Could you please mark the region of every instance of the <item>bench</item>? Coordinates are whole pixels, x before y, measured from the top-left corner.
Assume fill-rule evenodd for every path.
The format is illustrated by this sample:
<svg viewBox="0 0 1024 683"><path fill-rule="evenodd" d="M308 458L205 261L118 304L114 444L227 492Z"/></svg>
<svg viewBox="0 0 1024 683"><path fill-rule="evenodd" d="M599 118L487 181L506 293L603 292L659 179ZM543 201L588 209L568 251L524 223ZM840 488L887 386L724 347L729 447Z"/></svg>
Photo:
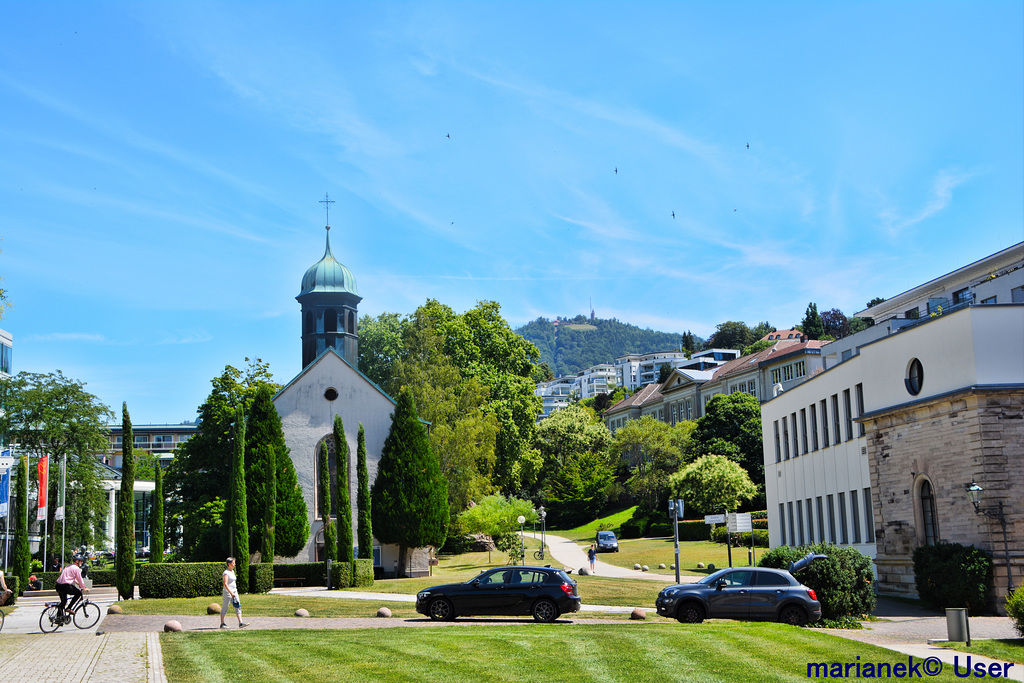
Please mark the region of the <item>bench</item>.
<svg viewBox="0 0 1024 683"><path fill-rule="evenodd" d="M283 587L287 586L292 587L301 587L304 585L305 579L300 577L290 578L284 577L286 578L274 578L274 583L275 587Z"/></svg>

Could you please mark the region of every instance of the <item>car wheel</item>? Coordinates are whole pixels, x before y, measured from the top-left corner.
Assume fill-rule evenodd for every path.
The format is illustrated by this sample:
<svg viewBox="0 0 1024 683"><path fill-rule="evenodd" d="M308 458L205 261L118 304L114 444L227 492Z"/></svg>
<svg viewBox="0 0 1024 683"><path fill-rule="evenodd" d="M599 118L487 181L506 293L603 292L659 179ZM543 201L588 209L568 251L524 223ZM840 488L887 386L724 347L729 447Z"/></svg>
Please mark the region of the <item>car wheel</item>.
<svg viewBox="0 0 1024 683"><path fill-rule="evenodd" d="M455 618L454 610L452 605L446 598L436 598L428 605L428 612L431 619L437 621L449 621Z"/></svg>
<svg viewBox="0 0 1024 683"><path fill-rule="evenodd" d="M705 611L702 605L694 601L690 601L682 604L678 607L676 617L679 622L684 623L701 623L705 618Z"/></svg>
<svg viewBox="0 0 1024 683"><path fill-rule="evenodd" d="M559 615L558 609L554 603L546 599L542 599L535 603L532 612L534 619L539 622L548 623L554 621Z"/></svg>
<svg viewBox="0 0 1024 683"><path fill-rule="evenodd" d="M797 626L803 626L807 624L808 620L806 611L801 607L795 605L791 605L782 609L779 615L779 622Z"/></svg>

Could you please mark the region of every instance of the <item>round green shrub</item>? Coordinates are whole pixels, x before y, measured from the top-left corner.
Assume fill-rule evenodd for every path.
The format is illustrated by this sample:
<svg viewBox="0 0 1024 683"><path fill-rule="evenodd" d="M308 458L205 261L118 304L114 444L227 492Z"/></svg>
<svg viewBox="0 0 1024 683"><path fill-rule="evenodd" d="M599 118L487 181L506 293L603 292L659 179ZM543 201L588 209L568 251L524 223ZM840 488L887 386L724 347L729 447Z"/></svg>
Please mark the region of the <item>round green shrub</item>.
<svg viewBox="0 0 1024 683"><path fill-rule="evenodd" d="M788 570L789 564L812 552L828 556L817 560L796 574L796 578L805 585L814 590L821 605L823 619L838 619L845 616L857 617L872 613L877 605L873 586L874 576L871 559L853 548L823 543L796 547L790 546L778 546L763 555L758 566Z"/></svg>
<svg viewBox="0 0 1024 683"><path fill-rule="evenodd" d="M987 602L987 591L992 582L993 568L991 556L985 550L955 543L942 543L934 545L927 545L916 548L913 555L916 587L920 598L936 608L966 607L973 613L979 613L985 609Z"/></svg>
<svg viewBox="0 0 1024 683"><path fill-rule="evenodd" d="M1024 638L1024 588L1018 588L1007 598L1006 605L1007 614L1013 622L1015 628L1020 636Z"/></svg>

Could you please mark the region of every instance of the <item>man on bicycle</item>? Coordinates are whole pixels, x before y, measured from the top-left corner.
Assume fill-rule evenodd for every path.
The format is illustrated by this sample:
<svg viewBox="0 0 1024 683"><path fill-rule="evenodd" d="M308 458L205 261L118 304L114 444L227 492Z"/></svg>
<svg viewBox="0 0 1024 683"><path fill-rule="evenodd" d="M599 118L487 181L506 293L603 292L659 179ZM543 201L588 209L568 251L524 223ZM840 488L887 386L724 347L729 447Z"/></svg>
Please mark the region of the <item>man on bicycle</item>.
<svg viewBox="0 0 1024 683"><path fill-rule="evenodd" d="M82 598L83 592L86 588L82 575L81 569L82 557L76 554L73 558L73 562L62 570L56 582L56 590L60 597L61 602L60 607L66 613L74 608L75 604ZM67 599L70 594L72 598L69 604Z"/></svg>

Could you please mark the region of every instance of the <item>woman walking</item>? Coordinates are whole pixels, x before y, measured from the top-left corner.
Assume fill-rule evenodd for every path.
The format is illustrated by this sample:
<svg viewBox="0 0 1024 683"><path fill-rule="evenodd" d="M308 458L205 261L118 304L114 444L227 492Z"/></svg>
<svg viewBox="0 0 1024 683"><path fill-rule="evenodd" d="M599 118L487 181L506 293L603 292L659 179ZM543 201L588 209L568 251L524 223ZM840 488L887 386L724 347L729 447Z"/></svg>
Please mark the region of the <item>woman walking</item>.
<svg viewBox="0 0 1024 683"><path fill-rule="evenodd" d="M235 572L235 557L228 557L226 561L226 568L223 574L222 607L220 619L220 628L227 628L225 621L226 616L229 605L233 606L238 620L239 628L244 628L249 625L242 621L241 606L237 588L237 582Z"/></svg>

